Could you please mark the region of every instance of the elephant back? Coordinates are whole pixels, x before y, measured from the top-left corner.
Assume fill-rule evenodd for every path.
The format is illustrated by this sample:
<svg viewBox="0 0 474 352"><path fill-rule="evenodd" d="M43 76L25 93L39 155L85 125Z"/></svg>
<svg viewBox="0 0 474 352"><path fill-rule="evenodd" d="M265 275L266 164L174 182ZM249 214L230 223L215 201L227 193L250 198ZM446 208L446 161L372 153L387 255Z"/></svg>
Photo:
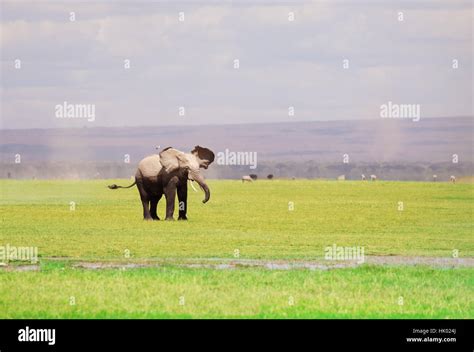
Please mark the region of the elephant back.
<svg viewBox="0 0 474 352"><path fill-rule="evenodd" d="M161 163L160 162L160 156L158 155L152 155L147 157L146 157L139 162L138 168L144 178L150 178L154 177L161 171L162 167Z"/></svg>

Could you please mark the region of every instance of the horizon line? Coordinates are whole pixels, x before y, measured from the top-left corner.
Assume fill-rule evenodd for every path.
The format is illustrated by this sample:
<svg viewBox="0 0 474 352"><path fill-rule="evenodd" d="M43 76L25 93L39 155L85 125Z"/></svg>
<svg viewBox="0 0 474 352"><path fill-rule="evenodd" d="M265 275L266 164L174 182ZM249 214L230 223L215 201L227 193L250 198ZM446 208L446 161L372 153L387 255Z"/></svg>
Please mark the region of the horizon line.
<svg viewBox="0 0 474 352"><path fill-rule="evenodd" d="M103 128L107 129L120 128L146 128L169 127L183 127L210 126L255 125L281 124L290 123L318 123L353 122L364 122L378 120L380 121L387 120L395 121L400 120L406 120L408 119L387 118L383 119L383 118L378 117L376 118L354 119L319 120L295 120L268 122L253 122L231 123L211 123L195 124L183 125L175 124L153 125L129 125L113 126L97 125L95 126L91 125L90 127L86 125L80 127L76 126L72 127L46 127L4 128L0 127L0 131L29 130L61 130L84 129L90 129ZM427 119L431 120L436 119L451 119L474 118L474 115L457 115L453 116L434 116L421 118L420 121Z"/></svg>

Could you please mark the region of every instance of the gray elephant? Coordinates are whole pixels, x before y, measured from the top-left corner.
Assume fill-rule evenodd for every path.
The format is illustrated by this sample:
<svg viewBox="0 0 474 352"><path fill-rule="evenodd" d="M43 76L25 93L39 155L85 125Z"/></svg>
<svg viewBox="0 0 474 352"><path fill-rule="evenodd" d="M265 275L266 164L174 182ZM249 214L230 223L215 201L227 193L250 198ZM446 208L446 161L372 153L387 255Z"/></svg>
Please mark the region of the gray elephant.
<svg viewBox="0 0 474 352"><path fill-rule="evenodd" d="M204 204L210 199L210 191L200 171L200 167L206 169L214 160L214 153L210 150L203 147L197 146L189 153L185 153L170 147L164 149L157 155L152 155L147 157L140 161L135 177L135 181L132 185L124 187L113 184L108 186L111 189L126 188L130 188L137 184L143 208L143 216L145 220L159 220L157 213L157 204L164 193L166 200L166 220L174 220L173 216L175 205L175 197L177 192L179 204L179 215L178 220L187 220L187 180L196 181L205 193Z"/></svg>

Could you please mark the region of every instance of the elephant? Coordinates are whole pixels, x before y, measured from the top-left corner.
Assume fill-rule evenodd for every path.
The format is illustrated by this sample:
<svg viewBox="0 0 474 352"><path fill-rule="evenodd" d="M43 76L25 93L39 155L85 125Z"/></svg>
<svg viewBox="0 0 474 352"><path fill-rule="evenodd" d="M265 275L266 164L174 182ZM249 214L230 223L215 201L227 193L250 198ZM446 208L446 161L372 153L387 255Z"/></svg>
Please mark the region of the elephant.
<svg viewBox="0 0 474 352"><path fill-rule="evenodd" d="M135 177L135 182L128 186L109 185L109 189L130 188L136 185L138 189L143 208L143 214L144 220L160 220L157 214L157 209L158 203L164 193L166 200L166 220L174 220L175 197L177 192L179 204L179 215L178 220L187 220L187 183L188 179L198 183L205 194L203 203L209 202L210 196L210 192L209 188L200 172L200 168L207 169L214 160L214 154L210 149L199 146L197 146L189 153L185 153L171 147L167 147L157 154L146 157L139 162Z"/></svg>

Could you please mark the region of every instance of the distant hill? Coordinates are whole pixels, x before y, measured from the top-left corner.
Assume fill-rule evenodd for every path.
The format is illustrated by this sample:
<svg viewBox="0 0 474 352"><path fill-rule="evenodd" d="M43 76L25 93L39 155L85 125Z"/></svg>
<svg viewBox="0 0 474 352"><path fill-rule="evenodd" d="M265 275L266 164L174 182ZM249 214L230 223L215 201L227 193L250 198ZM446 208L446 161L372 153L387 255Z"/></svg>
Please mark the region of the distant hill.
<svg viewBox="0 0 474 352"><path fill-rule="evenodd" d="M290 164L310 163L314 167L322 163L336 165L334 173L351 172L348 165L339 170L336 166L342 163L344 153L349 157L349 165L372 165L387 164L398 165L422 163L427 164L451 164L453 154L458 154L460 164L473 164L473 119L469 117L423 119L419 121L382 119L357 121L268 123L257 124L189 126L92 128L72 129L40 129L0 130L0 154L3 165L13 163L16 154L21 154L22 164L52 163L65 162L74 164L93 163L123 164L125 154L130 155L130 165L125 166L133 168L142 157L156 152L155 146L165 147L170 146L189 152L195 145L205 146L215 151L257 152L259 169L269 166L270 172L281 162L280 169ZM229 167L221 172L215 168L211 174L217 177L224 175L231 177L237 173L245 172L245 168ZM296 176L305 177L311 174L298 172Z"/></svg>

